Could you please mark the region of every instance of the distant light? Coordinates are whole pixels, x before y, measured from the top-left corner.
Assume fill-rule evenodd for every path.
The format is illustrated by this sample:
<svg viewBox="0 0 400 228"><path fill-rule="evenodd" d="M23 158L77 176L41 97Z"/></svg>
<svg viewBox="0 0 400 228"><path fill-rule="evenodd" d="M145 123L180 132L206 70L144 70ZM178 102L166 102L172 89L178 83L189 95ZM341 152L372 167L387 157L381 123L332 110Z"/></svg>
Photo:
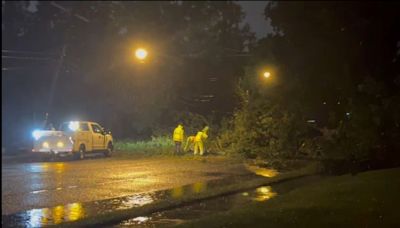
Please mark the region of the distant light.
<svg viewBox="0 0 400 228"><path fill-rule="evenodd" d="M42 147L45 148L49 148L49 143L47 142L43 142Z"/></svg>
<svg viewBox="0 0 400 228"><path fill-rule="evenodd" d="M75 131L79 129L79 122L77 121L72 121L68 124L70 125L68 126L70 130Z"/></svg>
<svg viewBox="0 0 400 228"><path fill-rule="evenodd" d="M339 100L337 103L339 106L341 104Z"/></svg>
<svg viewBox="0 0 400 228"><path fill-rule="evenodd" d="M147 57L148 53L145 49L141 48L140 48L136 50L135 53L136 58L140 59L138 60L143 60Z"/></svg>
<svg viewBox="0 0 400 228"><path fill-rule="evenodd" d="M269 78L271 76L270 72L264 72L263 76L266 78Z"/></svg>
<svg viewBox="0 0 400 228"><path fill-rule="evenodd" d="M323 104L326 105L328 103L324 101Z"/></svg>
<svg viewBox="0 0 400 228"><path fill-rule="evenodd" d="M347 114L345 115L350 116L350 113L348 112L345 113Z"/></svg>
<svg viewBox="0 0 400 228"><path fill-rule="evenodd" d="M32 133L33 138L36 140L37 140L42 136L42 132L39 130L34 130Z"/></svg>
<svg viewBox="0 0 400 228"><path fill-rule="evenodd" d="M308 123L315 123L317 121L315 120L307 120Z"/></svg>

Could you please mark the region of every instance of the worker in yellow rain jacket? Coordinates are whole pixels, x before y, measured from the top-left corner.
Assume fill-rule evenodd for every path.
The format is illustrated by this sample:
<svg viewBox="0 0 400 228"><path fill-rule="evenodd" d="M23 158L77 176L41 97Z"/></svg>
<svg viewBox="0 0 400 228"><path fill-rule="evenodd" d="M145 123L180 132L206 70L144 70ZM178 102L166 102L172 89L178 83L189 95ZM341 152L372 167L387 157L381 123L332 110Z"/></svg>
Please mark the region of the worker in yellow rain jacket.
<svg viewBox="0 0 400 228"><path fill-rule="evenodd" d="M194 148L195 136L188 136L186 142L184 149L184 152L187 152L189 150L193 150Z"/></svg>
<svg viewBox="0 0 400 228"><path fill-rule="evenodd" d="M207 125L203 130L198 132L195 137L194 154L195 156L199 151L200 155L202 155L204 154L204 142L208 137L207 133L209 128Z"/></svg>
<svg viewBox="0 0 400 228"><path fill-rule="evenodd" d="M175 129L173 133L173 140L175 144L175 154L181 154L181 146L184 139L184 131L183 126L180 122L177 127Z"/></svg>

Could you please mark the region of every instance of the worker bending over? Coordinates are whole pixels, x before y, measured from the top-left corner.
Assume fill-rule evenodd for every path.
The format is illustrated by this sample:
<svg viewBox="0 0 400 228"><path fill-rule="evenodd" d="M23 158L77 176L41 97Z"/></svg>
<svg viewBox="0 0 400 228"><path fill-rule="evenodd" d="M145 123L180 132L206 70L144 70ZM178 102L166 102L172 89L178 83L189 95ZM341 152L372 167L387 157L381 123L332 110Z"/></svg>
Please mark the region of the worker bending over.
<svg viewBox="0 0 400 228"><path fill-rule="evenodd" d="M199 152L201 156L204 154L204 142L208 137L207 133L209 128L207 125L203 130L198 132L195 137L194 142L195 140L194 149L194 155L195 155Z"/></svg>

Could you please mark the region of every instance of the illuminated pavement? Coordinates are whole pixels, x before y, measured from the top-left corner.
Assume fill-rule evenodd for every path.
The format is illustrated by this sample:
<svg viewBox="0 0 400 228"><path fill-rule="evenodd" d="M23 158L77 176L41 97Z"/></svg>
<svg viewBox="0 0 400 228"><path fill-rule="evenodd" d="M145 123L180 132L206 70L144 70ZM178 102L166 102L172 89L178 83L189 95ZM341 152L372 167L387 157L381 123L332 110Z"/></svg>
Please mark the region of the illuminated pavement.
<svg viewBox="0 0 400 228"><path fill-rule="evenodd" d="M320 176L309 176L285 182L274 184L270 186L263 186L247 191L206 200L170 210L156 212L149 215L140 216L121 221L112 227L171 227L185 223L189 221L194 220L213 215L220 212L227 212L236 208L240 208L252 202L268 203L269 200L275 197L286 193L294 189L307 184L316 182L322 179Z"/></svg>
<svg viewBox="0 0 400 228"><path fill-rule="evenodd" d="M239 191L227 192L217 197L211 197L200 200L194 200L188 203L175 205L166 206L165 202L173 202L189 195L196 195L209 191L213 192L213 189L254 178L255 174L249 174L245 173L242 175L235 175L234 177L198 182L165 190L143 193L138 193L128 196L103 200L86 202L78 202L46 208L33 209L9 215L2 215L2 225L13 227L39 227L47 225L58 225L64 222L70 222L92 217L105 216L109 220L92 220L91 224L94 226L118 227L122 226L137 227L157 227L172 226L180 224L203 217L209 216L217 212L226 211L243 206L253 201L264 202L278 195L283 194L299 186L312 182L318 181L321 178L317 176L310 176L265 186ZM128 209L138 208L149 205L153 205L150 213L143 211L137 213L133 213L131 218L125 216L125 219L111 219L108 213ZM66 224L67 228L73 224Z"/></svg>
<svg viewBox="0 0 400 228"><path fill-rule="evenodd" d="M74 217L74 212L79 211L80 203L95 201L166 189L169 189L184 185L193 184L215 179L224 178L235 175L249 173L241 163L221 158L209 157L205 163L202 158L194 159L190 157L176 158L151 158L141 159L99 158L77 161L9 164L2 162L2 216L32 209L45 208L53 208L60 211L71 210L70 216ZM60 205L68 205L67 208L58 208Z"/></svg>

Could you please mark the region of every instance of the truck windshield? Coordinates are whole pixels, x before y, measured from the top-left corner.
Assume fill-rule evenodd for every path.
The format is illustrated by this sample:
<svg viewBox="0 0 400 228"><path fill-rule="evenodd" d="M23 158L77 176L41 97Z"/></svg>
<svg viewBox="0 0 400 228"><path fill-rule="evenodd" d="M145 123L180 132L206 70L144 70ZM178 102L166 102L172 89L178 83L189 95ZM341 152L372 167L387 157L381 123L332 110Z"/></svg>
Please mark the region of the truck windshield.
<svg viewBox="0 0 400 228"><path fill-rule="evenodd" d="M59 130L62 131L71 131L69 128L69 122L66 122L62 124L61 125Z"/></svg>

